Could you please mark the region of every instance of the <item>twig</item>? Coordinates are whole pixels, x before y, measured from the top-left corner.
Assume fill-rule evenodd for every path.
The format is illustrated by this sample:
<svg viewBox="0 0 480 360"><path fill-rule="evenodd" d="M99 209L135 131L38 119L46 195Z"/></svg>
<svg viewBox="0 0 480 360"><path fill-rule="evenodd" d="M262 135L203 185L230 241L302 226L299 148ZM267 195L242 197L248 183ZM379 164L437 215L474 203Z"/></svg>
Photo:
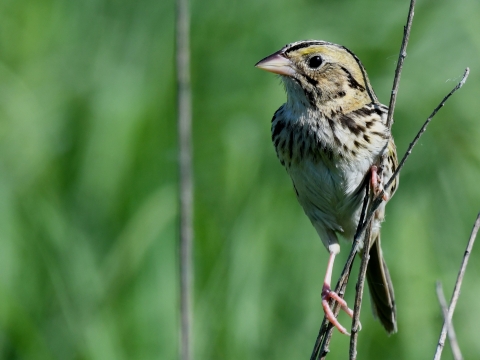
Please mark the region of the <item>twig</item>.
<svg viewBox="0 0 480 360"><path fill-rule="evenodd" d="M476 220L470 236L460 269L455 285L451 301L449 307L447 317L445 318L434 358L434 360L440 360L441 354L443 350L448 327L451 322L452 318L460 292L460 290L470 255L478 232L480 227L480 213L479 213Z"/></svg>
<svg viewBox="0 0 480 360"><path fill-rule="evenodd" d="M388 189L393 181L399 173L403 166L405 162L410 155L414 146L415 146L419 139L425 131L428 125L433 118L436 114L444 105L449 98L451 96L464 85L469 75L469 68L467 67L461 80L444 98L434 110L425 122L420 130L410 145L404 156L398 166L398 167L384 188Z"/></svg>
<svg viewBox="0 0 480 360"><path fill-rule="evenodd" d="M193 191L192 166L191 115L190 57L189 44L189 21L188 0L177 0L176 5L176 57L177 93L178 136L179 146L179 180L180 224L179 255L180 277L180 356L182 360L191 360L192 287L192 262L193 228L192 224L193 216Z"/></svg>
<svg viewBox="0 0 480 360"><path fill-rule="evenodd" d="M395 73L389 105L389 109L386 124L389 130L393 124L393 115L395 107L397 94L398 92L399 83L404 61L407 55L406 50L409 39L414 14L415 0L411 0L410 5L409 11L406 24L404 27L404 34Z"/></svg>
<svg viewBox="0 0 480 360"><path fill-rule="evenodd" d="M366 226L372 219L375 212L383 201L383 196L399 173L411 153L413 148L425 131L428 125L439 110L454 93L463 86L467 79L469 74L469 68L467 68L461 80L443 100L439 104L428 118L419 131L410 145L396 170L385 186L385 190L383 190L374 198L364 221L359 223L350 253L339 280L335 291L342 296L348 280L355 255L358 251L358 246L359 240ZM324 317L311 358L313 360L319 356L323 360L328 352L328 347L332 333L331 326L327 325ZM334 314L338 314L333 308ZM318 349L318 344L322 345Z"/></svg>
<svg viewBox="0 0 480 360"><path fill-rule="evenodd" d="M350 355L349 360L355 360L357 356L357 345L358 335L360 324L359 317L360 319L360 312L362 301L366 274L369 258L369 252L371 240L371 232L372 228L373 220L368 223L365 234L364 239L364 249L361 263L360 268L356 290L355 302L354 307L354 315L352 323L351 335L350 342Z"/></svg>
<svg viewBox="0 0 480 360"><path fill-rule="evenodd" d="M464 360L460 350L453 325L453 321L448 324L447 331L454 359L457 360ZM446 301L443 289L442 283L439 281L437 281L436 286L436 291L438 300L441 307L442 312L444 320L448 318L448 305Z"/></svg>
<svg viewBox="0 0 480 360"><path fill-rule="evenodd" d="M417 134L407 150L394 173L390 178L385 186L385 189L380 192L374 199L370 210L366 218L366 221L362 224L361 229L362 233L366 225L371 219L374 215L375 210L378 208L383 201L383 197L385 193L389 188L394 180L399 174L409 156L410 156L414 146L416 145L418 141L425 131L428 125L439 110L441 108L445 105L446 102L450 97L452 95L463 86L467 79L469 74L469 69L467 67L461 80L439 104L432 113L427 119Z"/></svg>

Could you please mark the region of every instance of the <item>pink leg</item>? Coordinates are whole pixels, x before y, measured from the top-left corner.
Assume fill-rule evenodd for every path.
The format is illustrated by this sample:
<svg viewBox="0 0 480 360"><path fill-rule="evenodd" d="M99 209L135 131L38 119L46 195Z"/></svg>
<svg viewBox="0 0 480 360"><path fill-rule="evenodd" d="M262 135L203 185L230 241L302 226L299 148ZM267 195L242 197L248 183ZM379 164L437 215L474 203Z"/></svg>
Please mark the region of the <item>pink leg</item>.
<svg viewBox="0 0 480 360"><path fill-rule="evenodd" d="M331 323L343 334L349 335L348 331L339 323L329 305L327 301L331 298L338 302L342 309L352 318L353 316L353 311L348 308L346 301L342 298L335 292L331 290L331 281L334 261L336 254L331 252L329 259L323 287L322 292L322 306L324 310L327 320Z"/></svg>

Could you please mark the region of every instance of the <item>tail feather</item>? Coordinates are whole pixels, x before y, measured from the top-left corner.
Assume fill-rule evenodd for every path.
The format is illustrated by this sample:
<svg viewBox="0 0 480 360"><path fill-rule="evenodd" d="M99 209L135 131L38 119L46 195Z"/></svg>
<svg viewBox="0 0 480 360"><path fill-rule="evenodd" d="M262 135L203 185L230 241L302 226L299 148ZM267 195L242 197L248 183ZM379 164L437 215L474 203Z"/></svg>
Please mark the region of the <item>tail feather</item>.
<svg viewBox="0 0 480 360"><path fill-rule="evenodd" d="M378 318L385 329L390 334L397 332L396 313L396 308L393 287L389 272L382 253L379 234L369 252L370 258L367 269L367 273L366 275L371 297L374 316Z"/></svg>

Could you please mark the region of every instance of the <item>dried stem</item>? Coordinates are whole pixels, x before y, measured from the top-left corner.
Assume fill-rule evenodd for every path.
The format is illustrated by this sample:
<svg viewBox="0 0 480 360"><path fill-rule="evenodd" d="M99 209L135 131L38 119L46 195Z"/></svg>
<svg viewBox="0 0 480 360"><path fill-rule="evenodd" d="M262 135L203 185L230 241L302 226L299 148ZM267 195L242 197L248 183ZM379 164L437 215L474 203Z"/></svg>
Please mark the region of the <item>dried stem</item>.
<svg viewBox="0 0 480 360"><path fill-rule="evenodd" d="M444 347L447 329L451 323L452 318L460 292L460 290L472 248L476 238L478 232L480 227L480 213L479 213L476 220L470 236L460 269L455 285L451 301L449 306L448 313L444 321L442 329L434 358L434 360L440 360L442 351Z"/></svg>
<svg viewBox="0 0 480 360"><path fill-rule="evenodd" d="M193 191L192 168L191 113L190 59L189 42L189 21L188 0L177 0L176 7L176 58L177 92L178 137L179 145L179 176L180 228L179 251L180 279L180 356L182 360L191 360L191 339L192 307L191 303L192 295L192 272L193 220Z"/></svg>
<svg viewBox="0 0 480 360"><path fill-rule="evenodd" d="M390 130L393 123L393 116L396 103L396 98L398 93L399 83L404 61L407 55L406 50L409 39L414 14L415 0L411 0L410 5L409 11L406 24L404 27L404 34L395 72L394 80L392 88L386 125Z"/></svg>
<svg viewBox="0 0 480 360"><path fill-rule="evenodd" d="M373 223L372 219L368 224L365 234L364 241L364 249L362 257L356 290L355 302L354 307L354 315L352 323L351 335L350 342L350 360L355 360L357 356L357 349L358 333L360 329L360 312L362 301L366 274L369 258L369 251L371 243L371 232Z"/></svg>
<svg viewBox="0 0 480 360"><path fill-rule="evenodd" d="M383 196L389 189L394 179L398 176L406 161L411 154L414 146L416 145L418 141L425 131L428 125L439 110L439 109L443 107L448 99L458 90L463 86L467 79L469 74L469 69L467 67L461 80L444 98L437 106L432 113L427 119L417 134L414 139L410 144L407 150L394 173L385 185L385 189L380 192L374 199L370 210L367 216L366 220L361 227L361 231L363 231L367 223L371 220L374 215L375 210L378 208L383 201Z"/></svg>
<svg viewBox="0 0 480 360"><path fill-rule="evenodd" d="M448 324L447 331L454 359L457 360L464 360L460 350L453 325L453 321ZM438 300L441 307L442 312L444 320L448 318L448 305L446 301L443 289L442 283L439 281L437 281L436 286L436 291Z"/></svg>
<svg viewBox="0 0 480 360"><path fill-rule="evenodd" d="M469 75L469 68L466 68L463 76L461 80L444 98L434 110L430 116L427 119L420 130L417 134L414 139L410 144L404 156L400 162L399 165L393 175L387 183L385 187L387 190L393 181L399 173L403 166L405 162L410 155L414 146L415 146L419 139L425 131L428 125L436 114L445 104L448 99L458 90L464 85Z"/></svg>

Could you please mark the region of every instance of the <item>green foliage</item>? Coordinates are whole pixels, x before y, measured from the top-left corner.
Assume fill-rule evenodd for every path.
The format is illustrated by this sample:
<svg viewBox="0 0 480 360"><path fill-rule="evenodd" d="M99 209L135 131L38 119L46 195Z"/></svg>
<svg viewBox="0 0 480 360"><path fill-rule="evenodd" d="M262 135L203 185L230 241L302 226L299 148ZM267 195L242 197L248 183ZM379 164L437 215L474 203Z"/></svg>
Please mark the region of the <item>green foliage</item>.
<svg viewBox="0 0 480 360"><path fill-rule="evenodd" d="M0 5L0 359L177 359L178 328L176 146L174 52L174 5L172 1L4 0ZM327 254L295 198L288 177L276 159L270 140L270 117L286 98L277 78L254 68L256 61L294 40L316 38L344 44L362 59L379 98L387 104L408 6L408 1L281 1L272 2L211 0L191 3L195 194L195 354L197 359L308 359L322 316L320 295ZM397 294L399 333L389 338L370 314L368 295L363 308L359 358L398 359L428 358L433 354L442 321L434 290L435 279L443 280L446 293L450 293L480 201L480 128L477 115L480 109L480 42L479 3L462 0L455 2L420 1L417 7L395 115L394 135L401 155L429 113L457 82L466 66L472 67L469 80L436 117L402 172L399 191L389 205L381 239ZM475 248L454 319L461 348L467 358L480 352L476 326L480 318L478 273L480 256ZM348 338L335 333L329 358L346 359ZM354 285L348 287L347 300L353 304ZM343 257L339 257L334 276L339 274ZM342 313L340 321L348 325L349 319ZM347 243L341 254L345 259ZM444 358L450 358L448 346Z"/></svg>

